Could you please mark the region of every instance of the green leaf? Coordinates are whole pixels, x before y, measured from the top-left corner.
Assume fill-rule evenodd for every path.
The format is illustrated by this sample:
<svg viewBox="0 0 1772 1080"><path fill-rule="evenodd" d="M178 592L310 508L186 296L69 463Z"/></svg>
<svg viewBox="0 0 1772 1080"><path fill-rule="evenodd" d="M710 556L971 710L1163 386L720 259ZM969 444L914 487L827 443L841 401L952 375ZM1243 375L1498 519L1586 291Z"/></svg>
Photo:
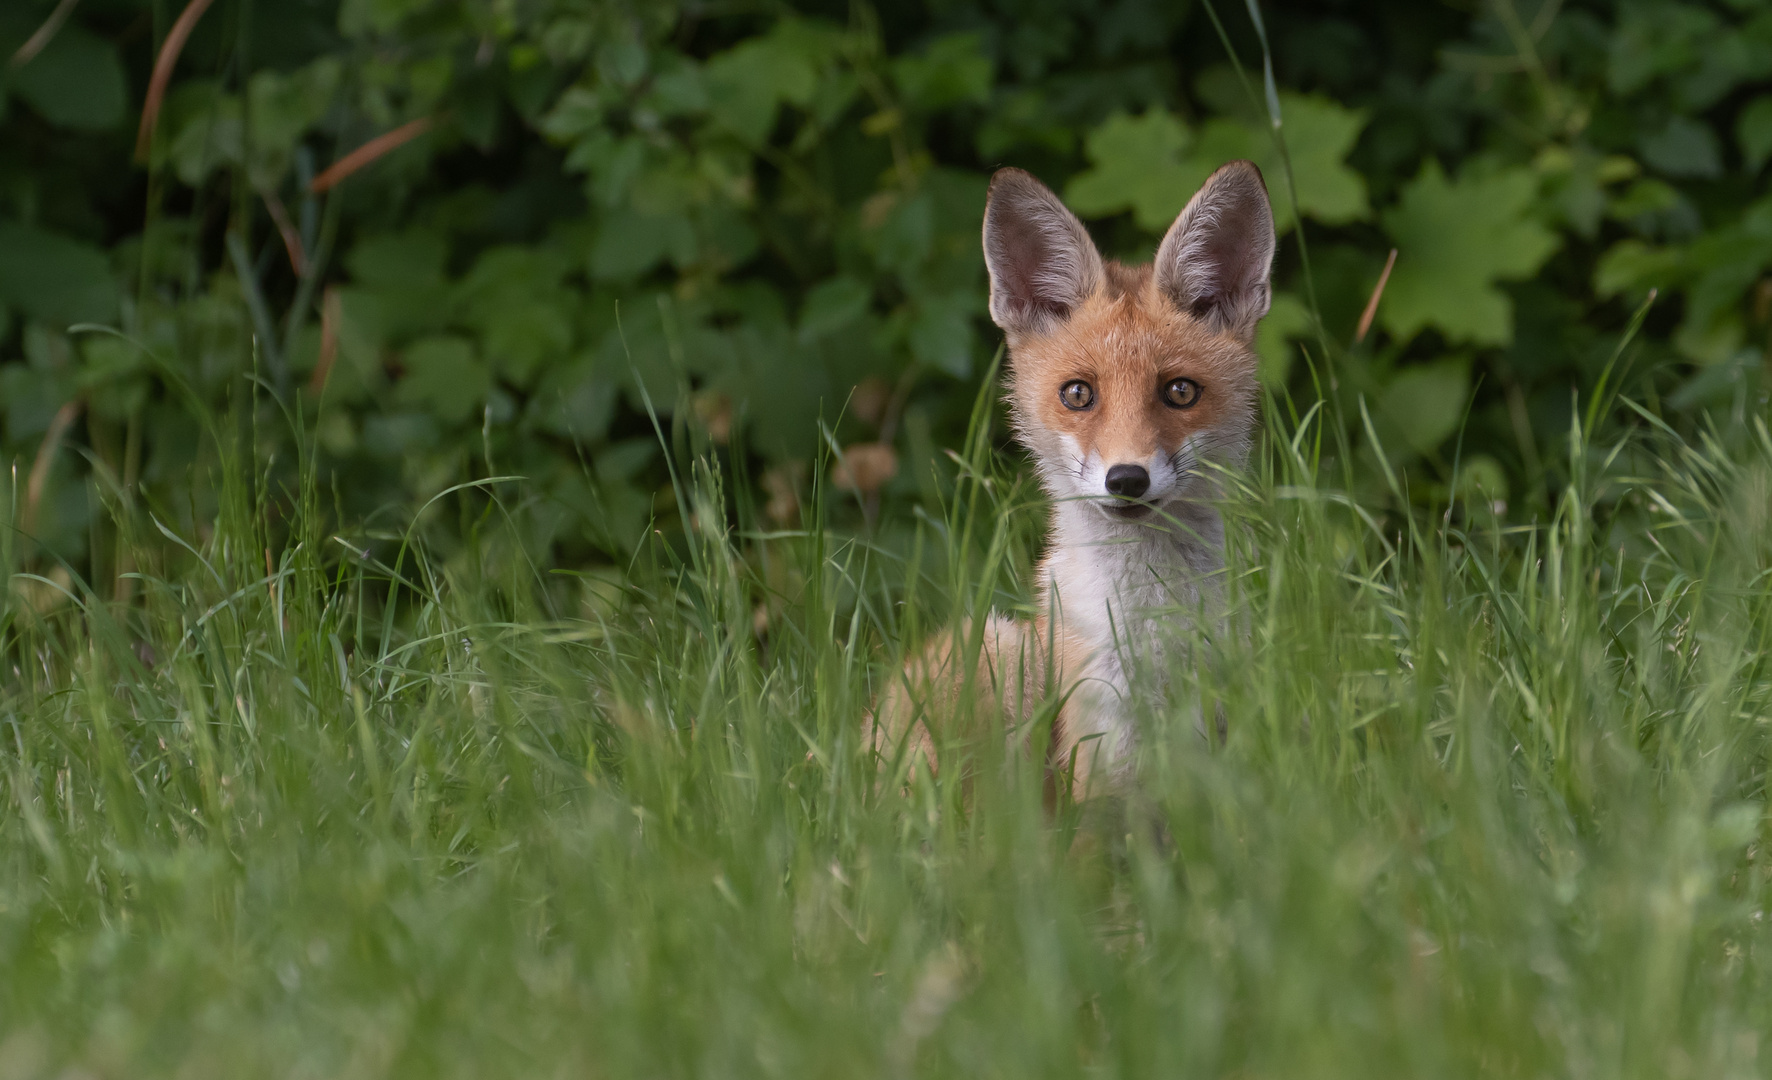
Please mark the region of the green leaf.
<svg viewBox="0 0 1772 1080"><path fill-rule="evenodd" d="M345 0L340 6L338 22L341 32L348 36L359 37L378 32L385 33L394 29L405 19L435 6L432 0Z"/></svg>
<svg viewBox="0 0 1772 1080"><path fill-rule="evenodd" d="M1460 359L1427 365L1407 367L1399 371L1385 388L1380 399L1381 410L1416 452L1429 454L1456 430L1463 416L1469 386L1468 365Z"/></svg>
<svg viewBox="0 0 1772 1080"><path fill-rule="evenodd" d="M1644 162L1668 176L1709 178L1721 175L1722 164L1719 140L1711 128L1689 117L1674 115L1659 131L1643 135L1638 142Z"/></svg>
<svg viewBox="0 0 1772 1080"><path fill-rule="evenodd" d="M689 220L681 215L658 215L627 212L609 214L602 223L590 255L589 266L592 277L601 280L631 280L649 271L667 259L685 266L694 260L696 248L694 231Z"/></svg>
<svg viewBox="0 0 1772 1080"><path fill-rule="evenodd" d="M441 441L441 433L434 417L421 413L383 413L368 415L364 420L360 445L372 456L390 461L412 462L421 455L435 448Z"/></svg>
<svg viewBox="0 0 1772 1080"><path fill-rule="evenodd" d="M251 182L260 190L274 190L288 171L294 149L301 138L321 121L332 107L340 85L342 66L334 57L324 57L307 66L287 74L274 71L259 72L252 77L250 85L252 140Z"/></svg>
<svg viewBox="0 0 1772 1080"><path fill-rule="evenodd" d="M1718 19L1715 14L1697 5L1669 3L1649 3L1628 7L1609 41L1608 83L1615 94L1627 94L1640 89L1656 78L1696 66L1703 61L1703 41L1717 31Z"/></svg>
<svg viewBox="0 0 1772 1080"><path fill-rule="evenodd" d="M1682 192L1661 179L1650 177L1640 177L1611 199L1606 211L1607 217L1625 225L1632 231L1645 237L1687 236L1698 223L1697 209Z"/></svg>
<svg viewBox="0 0 1772 1080"><path fill-rule="evenodd" d="M10 363L0 367L0 406L3 410L7 437L17 443L40 438L48 428L56 412L76 391L66 369L41 369L33 365Z"/></svg>
<svg viewBox="0 0 1772 1080"><path fill-rule="evenodd" d="M1371 212L1364 178L1344 162L1365 128L1367 117L1364 110L1350 109L1319 95L1280 94L1284 136L1291 159L1299 209L1305 215L1324 224L1340 225L1368 218ZM1279 156L1266 132L1248 156L1262 168L1275 209L1276 225L1282 233L1291 226L1291 210Z"/></svg>
<svg viewBox="0 0 1772 1080"><path fill-rule="evenodd" d="M1739 303L1772 264L1772 195L1750 206L1741 217L1707 233L1692 242L1685 252L1686 265L1692 279L1686 293L1686 312L1675 344L1686 354L1710 364L1726 359L1739 347L1741 336Z"/></svg>
<svg viewBox="0 0 1772 1080"><path fill-rule="evenodd" d="M974 335L971 320L973 305L971 296L950 293L919 299L915 304L909 328L909 344L918 362L963 380L971 373Z"/></svg>
<svg viewBox="0 0 1772 1080"><path fill-rule="evenodd" d="M936 39L921 54L901 57L892 64L893 75L907 106L920 111L931 112L964 103L982 104L988 102L995 75L993 61L983 52L983 38L970 32L949 34Z"/></svg>
<svg viewBox="0 0 1772 1080"><path fill-rule="evenodd" d="M125 420L145 402L149 388L144 375L150 366L142 350L132 342L108 335L91 335L81 342L81 353L84 361L78 381L94 414L113 420Z"/></svg>
<svg viewBox="0 0 1772 1080"><path fill-rule="evenodd" d="M33 319L60 326L81 322L109 322L117 316L119 296L106 256L99 249L72 239L31 226L0 220L0 303L12 305Z"/></svg>
<svg viewBox="0 0 1772 1080"><path fill-rule="evenodd" d="M618 400L617 379L599 364L594 354L588 354L567 363L551 366L543 373L541 382L531 400L531 412L545 431L583 443L597 442L605 436Z"/></svg>
<svg viewBox="0 0 1772 1080"><path fill-rule="evenodd" d="M1091 218L1132 211L1136 222L1149 232L1165 230L1206 175L1195 165L1183 165L1178 156L1192 142L1190 133L1180 120L1162 108L1152 108L1138 118L1117 112L1094 129L1085 139L1085 152L1093 167L1073 177L1065 189L1065 199L1077 213Z"/></svg>
<svg viewBox="0 0 1772 1080"><path fill-rule="evenodd" d="M701 207L693 217L694 235L693 261L717 273L725 273L741 267L755 256L761 246L761 237L741 210L726 203L711 203ZM690 263L684 262L678 265L685 268Z"/></svg>
<svg viewBox="0 0 1772 1080"><path fill-rule="evenodd" d="M527 385L542 366L561 359L571 350L573 331L571 314L582 307L582 296L561 284L571 265L564 254L552 250L511 245L485 251L455 291L455 324L478 331L483 353L495 372L519 385Z"/></svg>
<svg viewBox="0 0 1772 1080"><path fill-rule="evenodd" d="M418 228L400 233L369 236L359 242L344 260L359 288L345 289L352 322L377 347L413 336L436 332L448 326L453 311L449 287L444 278L444 266L448 242L436 233Z"/></svg>
<svg viewBox="0 0 1772 1080"><path fill-rule="evenodd" d="M362 284L376 286L442 283L449 248L446 239L438 233L423 229L412 229L399 233L373 234L358 240L345 260L354 279Z"/></svg>
<svg viewBox="0 0 1772 1080"><path fill-rule="evenodd" d="M652 408L662 415L669 415L675 407L681 374L673 357L660 301L660 293L642 293L621 301L616 308L619 317L609 322L594 354L600 370L612 373L614 384L628 388L627 403L636 412L642 412L649 396Z"/></svg>
<svg viewBox="0 0 1772 1080"><path fill-rule="evenodd" d="M1593 239L1612 202L1607 186L1634 178L1642 171L1635 159L1622 155L1603 155L1589 146L1579 145L1568 147L1553 145L1542 150L1534 159L1533 166L1543 180L1545 201L1561 221L1584 237Z"/></svg>
<svg viewBox="0 0 1772 1080"><path fill-rule="evenodd" d="M632 37L625 35L606 35L598 45L596 64L598 71L607 82L625 89L635 86L646 75L649 64L649 57L643 45Z"/></svg>
<svg viewBox="0 0 1772 1080"><path fill-rule="evenodd" d="M701 69L691 59L672 53L660 59L658 71L651 81L644 103L657 110L661 116L697 115L706 111L711 103Z"/></svg>
<svg viewBox="0 0 1772 1080"><path fill-rule="evenodd" d="M1382 325L1399 340L1407 340L1431 325L1451 340L1499 346L1513 340L1512 302L1496 285L1497 281L1521 279L1535 273L1559 246L1559 238L1527 215L1539 189L1536 177L1523 167L1448 181L1436 161L1431 160L1403 191L1397 205L1383 215L1383 225L1399 248L1398 262L1382 302Z"/></svg>
<svg viewBox="0 0 1772 1080"><path fill-rule="evenodd" d="M977 150L980 157L989 160L1001 160L1007 151L1019 146L1037 147L1062 156L1069 156L1075 147L1077 132L1057 115L1048 96L1036 89L1022 89L997 95L993 108L980 126L977 137Z"/></svg>
<svg viewBox="0 0 1772 1080"><path fill-rule="evenodd" d="M1506 471L1494 457L1480 453L1464 457L1453 483L1453 491L1458 498L1487 503L1492 506L1497 503L1505 504L1509 491Z"/></svg>
<svg viewBox="0 0 1772 1080"><path fill-rule="evenodd" d="M1297 352L1291 341L1310 335L1312 323L1308 308L1294 294L1281 292L1273 294L1269 312L1258 326L1254 346L1259 358L1258 376L1264 385L1275 387L1284 385Z"/></svg>
<svg viewBox="0 0 1772 1080"><path fill-rule="evenodd" d="M569 316L570 308L562 304L539 298L511 302L495 309L482 320L483 332L482 347L493 367L498 373L520 386L527 386L537 371L564 356L572 346L572 326Z"/></svg>
<svg viewBox="0 0 1772 1080"><path fill-rule="evenodd" d="M1206 178L1228 161L1253 160L1265 175L1278 230L1283 233L1293 226L1292 205L1285 180L1284 165L1266 121L1217 117L1193 133L1163 109L1151 109L1138 119L1120 113L1108 118L1087 137L1084 148L1094 167L1075 177L1065 191L1067 200L1081 215L1100 216L1132 210L1139 227L1156 234L1166 230ZM1319 96L1281 95L1286 143L1291 156L1299 210L1313 219L1337 226L1370 216L1365 180L1344 161L1365 126L1365 114Z"/></svg>
<svg viewBox="0 0 1772 1080"><path fill-rule="evenodd" d="M12 75L12 89L50 123L58 127L81 131L109 131L123 121L126 110L126 77L115 46L76 25L65 25L39 54Z"/></svg>
<svg viewBox="0 0 1772 1080"><path fill-rule="evenodd" d="M597 92L587 87L575 86L566 90L538 125L543 134L558 143L574 143L588 135L602 130L605 121L602 100Z"/></svg>
<svg viewBox="0 0 1772 1080"><path fill-rule="evenodd" d="M811 103L826 50L824 38L816 31L793 20L784 20L766 35L751 38L707 61L704 68L715 124L750 146L763 144L773 128L778 107L784 102L805 106Z"/></svg>
<svg viewBox="0 0 1772 1080"><path fill-rule="evenodd" d="M1726 365L1740 354L1745 340L1745 328L1738 313L1730 310L1715 313L1708 320L1695 311L1689 312L1672 337L1672 343L1680 354L1707 368ZM1686 399L1694 402L1699 398Z"/></svg>
<svg viewBox="0 0 1772 1080"><path fill-rule="evenodd" d="M1736 126L1736 137L1748 169L1751 173L1758 173L1772 155L1772 95L1759 97L1743 109L1739 115Z"/></svg>
<svg viewBox="0 0 1772 1080"><path fill-rule="evenodd" d="M199 80L180 85L169 95L161 123L172 133L165 150L182 182L196 187L218 168L248 164L250 182L258 190L275 190L287 174L296 145L329 113L337 96L343 68L335 58L325 57L291 73L268 71L256 73L250 82L251 122L251 154L248 162L246 124L238 95L225 94L217 81Z"/></svg>
<svg viewBox="0 0 1772 1080"><path fill-rule="evenodd" d="M913 277L932 254L937 233L935 200L926 189L908 198L899 199L884 216L884 220L871 233L875 258L881 267L897 273L907 279Z"/></svg>
<svg viewBox="0 0 1772 1080"><path fill-rule="evenodd" d="M1687 262L1684 250L1654 247L1633 238L1623 240L1614 245L1598 261L1594 274L1594 290L1603 299L1623 293L1641 295L1651 287L1666 288L1683 277Z"/></svg>
<svg viewBox="0 0 1772 1080"><path fill-rule="evenodd" d="M187 186L198 186L215 170L239 161L243 152L242 129L237 98L224 92L220 83L214 80L192 80L173 87L166 97L160 120L161 129L169 134L156 147L156 161L170 163L175 174Z"/></svg>
<svg viewBox="0 0 1772 1080"><path fill-rule="evenodd" d="M864 315L872 302L873 290L865 283L852 277L838 276L819 283L808 291L800 313L798 335L802 341L810 341L848 328Z"/></svg>
<svg viewBox="0 0 1772 1080"><path fill-rule="evenodd" d="M396 386L399 402L425 409L444 423L459 423L473 416L491 388L491 377L485 366L476 358L471 343L461 338L444 336L424 339L407 348L402 357L405 373Z"/></svg>
<svg viewBox="0 0 1772 1080"><path fill-rule="evenodd" d="M615 483L634 479L657 455L659 447L655 439L648 437L639 437L615 443L599 452L594 463L597 478L606 483Z"/></svg>
<svg viewBox="0 0 1772 1080"><path fill-rule="evenodd" d="M612 551L631 551L648 520L653 504L650 492L643 487L642 470L657 457L659 448L655 438L641 437L618 442L597 449L591 461L595 482L587 518L593 536Z"/></svg>

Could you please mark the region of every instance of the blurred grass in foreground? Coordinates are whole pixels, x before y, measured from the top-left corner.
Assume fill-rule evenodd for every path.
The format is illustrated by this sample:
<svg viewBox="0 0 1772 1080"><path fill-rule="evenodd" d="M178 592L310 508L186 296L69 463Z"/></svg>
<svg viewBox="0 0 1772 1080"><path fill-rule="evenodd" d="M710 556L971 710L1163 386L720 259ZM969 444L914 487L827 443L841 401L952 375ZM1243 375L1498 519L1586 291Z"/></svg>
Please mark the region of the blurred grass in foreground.
<svg viewBox="0 0 1772 1080"><path fill-rule="evenodd" d="M1756 1075L1772 1009L1767 973L1765 776L1772 613L1772 436L1752 416L1698 446L1651 427L1619 446L1567 446L1573 485L1542 528L1497 532L1479 512L1407 521L1369 517L1318 465L1318 420L1275 429L1231 512L1233 632L1200 643L1183 681L1227 718L1228 740L1209 746L1186 708L1148 716L1141 781L1122 807L1042 810L1039 766L991 744L942 748L977 763L969 795L951 778L901 794L875 782L857 722L908 640L986 603L1011 604L1041 535L1037 501L990 453L983 404L945 514L870 540L808 529L763 537L712 466L679 455L686 538L652 537L620 578L584 583L589 605L524 553L517 481L453 491L469 546L446 555L425 547L423 529L375 543L317 533L316 495L269 540L252 459L230 453L214 530L172 564L144 541L133 606L21 575L6 599L0 739L0 1077L651 1075L895 1076ZM142 510L117 506L119 530L158 529Z"/></svg>

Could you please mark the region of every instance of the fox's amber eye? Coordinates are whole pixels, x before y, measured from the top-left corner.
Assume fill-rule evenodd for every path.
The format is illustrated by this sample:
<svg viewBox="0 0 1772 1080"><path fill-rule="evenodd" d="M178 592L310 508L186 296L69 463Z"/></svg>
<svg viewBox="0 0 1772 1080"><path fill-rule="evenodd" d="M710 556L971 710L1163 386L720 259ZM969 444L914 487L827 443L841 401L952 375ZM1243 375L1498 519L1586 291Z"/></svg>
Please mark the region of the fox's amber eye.
<svg viewBox="0 0 1772 1080"><path fill-rule="evenodd" d="M1201 387L1191 379L1179 378L1168 381L1162 389L1162 398L1168 406L1180 409L1188 408L1196 404L1201 395Z"/></svg>
<svg viewBox="0 0 1772 1080"><path fill-rule="evenodd" d="M1086 410L1094 404L1095 396L1093 388L1085 381L1073 380L1063 384L1059 390L1060 401L1070 410Z"/></svg>

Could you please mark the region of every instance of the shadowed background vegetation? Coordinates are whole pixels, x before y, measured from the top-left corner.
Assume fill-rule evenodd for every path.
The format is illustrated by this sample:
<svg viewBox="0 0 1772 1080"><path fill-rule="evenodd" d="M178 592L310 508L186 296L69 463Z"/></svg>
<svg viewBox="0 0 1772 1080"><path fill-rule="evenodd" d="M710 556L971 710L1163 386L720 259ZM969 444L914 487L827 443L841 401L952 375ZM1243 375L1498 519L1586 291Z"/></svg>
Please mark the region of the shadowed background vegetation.
<svg viewBox="0 0 1772 1080"><path fill-rule="evenodd" d="M109 492L193 528L211 513L213 460L191 423L194 400L216 409L262 381L261 443L281 449L270 498L289 500L292 426L271 410L273 392L315 438L327 514L356 527L466 479L523 474L544 545L573 566L624 560L649 520L673 528L664 467L645 408L704 431L792 522L827 429L840 446L867 445L854 471L868 513L927 505L937 448L955 445L994 345L977 236L985 179L1000 164L1027 167L1065 195L1109 253L1142 260L1198 182L1224 159L1249 156L1265 168L1283 232L1275 305L1260 342L1267 385L1356 414L1359 398L1421 504L1479 491L1518 521L1543 515L1565 477L1558 452L1575 390L1592 388L1629 313L1653 287L1661 294L1621 380L1658 415L1686 430L1700 410L1758 403L1772 299L1772 213L1762 176L1772 149L1772 13L1756 3L1316 3L1255 8L1231 4L1022 0L883 5L394 0L15 0L0 15L0 439L31 483L30 529L55 553L113 581L122 562L101 507ZM1359 320L1394 247L1396 265L1363 341ZM1356 480L1383 496L1369 446ZM68 333L79 322L117 328L122 336ZM175 58L151 103L151 67Z"/></svg>
<svg viewBox="0 0 1772 1080"><path fill-rule="evenodd" d="M1772 705L1772 439L1764 393L1772 301L1772 10L1759 3L1179 3L1046 0L875 5L479 0L6 0L0 7L0 561L0 1079L98 1076L1761 1076L1770 1034L1766 775ZM1002 427L978 233L989 170L1023 165L1065 195L1108 254L1143 259L1201 178L1234 156L1262 164L1282 230L1275 305L1259 337L1267 432L1247 472L1227 477L1229 620L1173 643L1172 696L1140 698L1138 780L1111 802L1044 806L1041 762L945 731L942 776L902 786L862 742L859 718L928 630L995 610L1027 614L1043 506Z"/></svg>

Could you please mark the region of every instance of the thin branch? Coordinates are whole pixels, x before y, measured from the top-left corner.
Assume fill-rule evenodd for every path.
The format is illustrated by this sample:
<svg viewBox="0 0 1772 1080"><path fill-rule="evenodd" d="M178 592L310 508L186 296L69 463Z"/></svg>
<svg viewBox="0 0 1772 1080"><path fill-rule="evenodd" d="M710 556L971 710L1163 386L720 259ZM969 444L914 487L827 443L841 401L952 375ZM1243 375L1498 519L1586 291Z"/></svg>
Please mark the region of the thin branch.
<svg viewBox="0 0 1772 1080"><path fill-rule="evenodd" d="M23 531L30 536L35 534L38 509L54 459L68 430L82 411L83 402L77 398L63 404L52 419L36 455L28 480L26 503L22 517Z"/></svg>
<svg viewBox="0 0 1772 1080"><path fill-rule="evenodd" d="M1363 312L1359 322L1354 340L1356 344L1362 342L1371 328L1383 293L1396 262L1398 251L1394 247L1390 252L1383 270Z"/></svg>
<svg viewBox="0 0 1772 1080"><path fill-rule="evenodd" d="M200 18L211 5L214 0L190 0L163 42L155 63L144 104L136 149L137 160L148 160L159 114L167 87L180 54Z"/></svg>
<svg viewBox="0 0 1772 1080"><path fill-rule="evenodd" d="M36 57L51 41L70 17L79 0L62 0L45 21L15 52L9 61L9 67L15 70L24 66Z"/></svg>
<svg viewBox="0 0 1772 1080"><path fill-rule="evenodd" d="M1528 29L1533 41L1540 41L1548 31L1562 5L1562 0L1545 0Z"/></svg>
<svg viewBox="0 0 1772 1080"><path fill-rule="evenodd" d="M342 316L340 296L336 286L328 286L324 292L321 304L321 338L318 359L310 381L310 391L317 394L324 390L338 353L339 324Z"/></svg>
<svg viewBox="0 0 1772 1080"><path fill-rule="evenodd" d="M1557 85L1544 64L1537 48L1537 38L1522 22L1512 0L1491 0L1498 18L1514 46L1522 65L1540 94L1548 119L1554 124L1561 123L1566 113ZM1547 7L1550 13L1549 18L1554 18L1556 9L1548 4L1540 10L1539 15L1544 17Z"/></svg>
<svg viewBox="0 0 1772 1080"><path fill-rule="evenodd" d="M325 170L310 183L309 190L315 194L324 193L358 171L390 152L431 129L435 121L428 117L412 121L369 141Z"/></svg>
<svg viewBox="0 0 1772 1080"><path fill-rule="evenodd" d="M282 238L292 270L299 277L305 274L307 261L304 246L299 232L292 221L282 200L272 191L265 190L260 192L268 213Z"/></svg>

